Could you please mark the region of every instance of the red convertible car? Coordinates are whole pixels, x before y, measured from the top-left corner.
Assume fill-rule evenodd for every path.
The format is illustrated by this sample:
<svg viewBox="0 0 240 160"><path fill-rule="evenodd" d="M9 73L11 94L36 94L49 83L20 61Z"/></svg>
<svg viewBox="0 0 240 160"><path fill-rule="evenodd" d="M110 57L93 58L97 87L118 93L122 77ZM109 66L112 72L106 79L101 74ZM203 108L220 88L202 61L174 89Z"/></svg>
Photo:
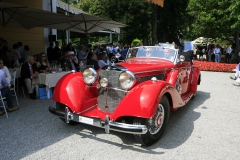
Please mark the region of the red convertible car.
<svg viewBox="0 0 240 160"><path fill-rule="evenodd" d="M132 134L139 143L148 146L158 141L166 128L169 117L170 111L174 111L188 103L195 95L197 91L197 86L200 84L201 78L200 70L192 66L191 52L187 52L181 53L175 49L158 46L142 46L129 49L124 62L117 63L114 65L103 67L96 71L92 68L88 68L81 72L73 72L66 75L59 80L54 90L53 99L56 103L56 107L49 107L49 111L54 114L59 116L65 122L70 124L77 123L83 123L97 127L104 128L107 134L112 130Z"/></svg>

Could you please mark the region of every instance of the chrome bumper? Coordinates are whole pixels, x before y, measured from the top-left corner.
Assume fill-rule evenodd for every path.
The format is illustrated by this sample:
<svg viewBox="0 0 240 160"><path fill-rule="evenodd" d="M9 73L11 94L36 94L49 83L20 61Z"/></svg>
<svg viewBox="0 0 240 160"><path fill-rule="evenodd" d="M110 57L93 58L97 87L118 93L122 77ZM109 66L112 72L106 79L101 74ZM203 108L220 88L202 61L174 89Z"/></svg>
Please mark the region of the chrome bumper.
<svg viewBox="0 0 240 160"><path fill-rule="evenodd" d="M65 111L59 110L54 108L50 106L49 109L50 113L62 117L60 118L65 118L65 122L68 123L70 122L68 121L75 121L80 123L84 123L90 125L102 128L105 128L105 132L108 133L112 130L125 133L134 134L146 134L147 132L147 127L144 125L134 125L130 124L122 123L115 122L111 120L109 120L109 116L106 116L105 121L94 118L83 117L83 116L76 114L71 112L68 107L65 107ZM82 120L83 119L85 120Z"/></svg>

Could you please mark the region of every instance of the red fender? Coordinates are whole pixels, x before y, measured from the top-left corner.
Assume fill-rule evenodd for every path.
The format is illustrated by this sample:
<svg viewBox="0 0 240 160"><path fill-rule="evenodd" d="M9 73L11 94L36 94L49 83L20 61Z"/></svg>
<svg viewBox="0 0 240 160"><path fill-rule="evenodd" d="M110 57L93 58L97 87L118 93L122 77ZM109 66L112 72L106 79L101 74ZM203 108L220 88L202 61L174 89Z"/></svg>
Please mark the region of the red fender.
<svg viewBox="0 0 240 160"><path fill-rule="evenodd" d="M199 68L195 68L194 66L193 71L192 78L191 91L192 93L196 93L197 91L197 89L198 81L202 79L198 79L201 78L200 75L201 77L200 70Z"/></svg>
<svg viewBox="0 0 240 160"><path fill-rule="evenodd" d="M170 84L164 81L159 80L155 82L151 81L147 81L140 84L133 88L123 99L119 104L114 113L112 116L113 119L115 119L122 116L133 116L145 118L149 118L153 116L154 116L155 113L158 105L162 96L167 92L170 94L174 101L172 106L176 106L175 102L176 103L181 102L179 103L184 104L180 96L175 88Z"/></svg>
<svg viewBox="0 0 240 160"><path fill-rule="evenodd" d="M77 113L86 109L90 106L97 104L97 96L98 92L96 88L97 87L87 87L84 81L83 82L82 73L80 72L74 72L76 73L71 73L64 76L60 79L56 85L55 90L54 88L53 99L54 101L62 103L71 108L71 110L77 112Z"/></svg>

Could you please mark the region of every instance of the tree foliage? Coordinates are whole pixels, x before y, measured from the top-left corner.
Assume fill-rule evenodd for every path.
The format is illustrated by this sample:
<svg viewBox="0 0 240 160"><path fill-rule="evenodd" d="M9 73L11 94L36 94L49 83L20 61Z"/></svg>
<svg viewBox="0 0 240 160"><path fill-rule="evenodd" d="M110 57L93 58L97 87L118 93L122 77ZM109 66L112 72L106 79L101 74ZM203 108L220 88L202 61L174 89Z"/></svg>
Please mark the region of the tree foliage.
<svg viewBox="0 0 240 160"><path fill-rule="evenodd" d="M231 27L234 28L238 28L239 30L240 26L240 1L238 0L232 0L232 2L228 9L229 10L231 14L230 15L234 20L232 24L231 22Z"/></svg>
<svg viewBox="0 0 240 160"><path fill-rule="evenodd" d="M75 3L75 6L90 14L114 20L129 25L126 27L121 29L121 40L125 43L130 43L133 39L137 38L143 41L144 45L153 44L156 42L171 42L173 41L178 42L179 38L190 40L196 39L196 38L201 36L211 38L222 40L234 35L234 33L240 25L240 0L223 0L219 1L211 0L165 0L163 8L155 5L144 0L83 0L79 1L75 0L67 0L71 3Z"/></svg>
<svg viewBox="0 0 240 160"><path fill-rule="evenodd" d="M231 12L228 8L232 4L233 0L223 0L219 1L211 0L190 0L187 8L188 14L188 21L190 22L185 33L189 38L198 37L202 36L210 38L210 37L215 39L217 38L222 40L225 39L233 34L233 30L231 27L233 20L232 16L230 16Z"/></svg>
<svg viewBox="0 0 240 160"><path fill-rule="evenodd" d="M108 0L81 0L81 3L76 6L91 14L107 18L124 23L129 26L121 29L121 37L123 41L128 43L137 38L141 39L145 45L152 44L157 42L173 41L177 41L178 38L177 35L183 27L183 23L188 0L184 0L180 1L176 0L164 0L164 8L155 5L155 4L147 2L144 0Z"/></svg>
<svg viewBox="0 0 240 160"><path fill-rule="evenodd" d="M121 29L121 33L122 39L125 42L130 43L134 38L138 38L142 40L149 36L149 28L151 27L150 20L151 13L150 8L150 4L146 2L143 0L133 0L129 1L125 0L120 1L118 0L97 0L94 4L92 1L92 6L90 7L88 12L91 14L110 19L116 21L121 22L128 25L127 27Z"/></svg>

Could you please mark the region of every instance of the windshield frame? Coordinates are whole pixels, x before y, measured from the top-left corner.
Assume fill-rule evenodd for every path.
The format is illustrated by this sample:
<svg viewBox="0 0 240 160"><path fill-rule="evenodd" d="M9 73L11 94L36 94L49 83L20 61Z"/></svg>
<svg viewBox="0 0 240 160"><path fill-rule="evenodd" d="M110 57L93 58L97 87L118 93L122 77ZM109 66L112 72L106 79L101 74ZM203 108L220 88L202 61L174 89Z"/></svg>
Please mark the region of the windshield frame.
<svg viewBox="0 0 240 160"><path fill-rule="evenodd" d="M176 61L177 57L178 50L176 49L166 47L158 46L138 46L140 47L135 47L129 48L129 49L126 56L126 60L128 59L135 58L139 58L143 59L150 58L157 59L155 58L159 59L162 59L170 61L174 63ZM163 52L166 50L170 50L171 54L171 59L164 58L163 55L165 53L160 53ZM146 54L148 51L149 50L154 50L155 55L158 54L158 49L159 51L159 56L154 56L147 57ZM144 52L141 57L139 54L141 53L138 51L142 51Z"/></svg>

